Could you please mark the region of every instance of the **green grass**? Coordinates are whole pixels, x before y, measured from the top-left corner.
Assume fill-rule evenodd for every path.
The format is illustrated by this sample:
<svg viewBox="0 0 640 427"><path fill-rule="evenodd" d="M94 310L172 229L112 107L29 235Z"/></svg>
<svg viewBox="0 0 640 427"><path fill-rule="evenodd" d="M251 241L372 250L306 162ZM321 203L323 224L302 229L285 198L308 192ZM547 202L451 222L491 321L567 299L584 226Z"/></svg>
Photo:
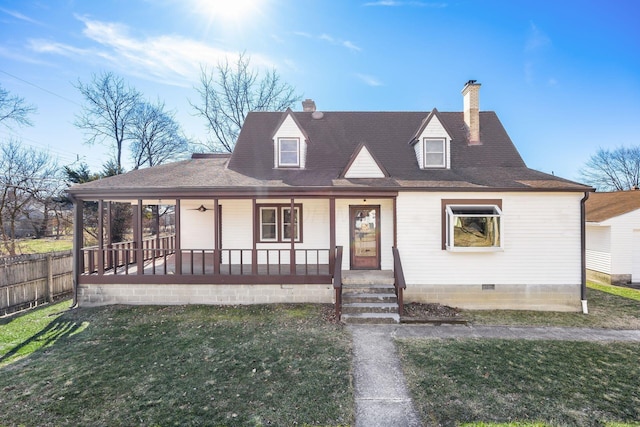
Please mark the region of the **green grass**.
<svg viewBox="0 0 640 427"><path fill-rule="evenodd" d="M406 378L416 406L425 425L455 426L465 423L478 426L495 424L477 424L482 423L512 423L503 425L600 426L609 423L636 423L640 418L640 365L638 359L640 343L611 343L505 340L443 340L401 339L398 343Z"/></svg>
<svg viewBox="0 0 640 427"><path fill-rule="evenodd" d="M354 399L350 376L351 350L350 337L346 329L323 319L331 307L316 305L262 305L238 307L187 306L155 307L133 307L113 306L72 310L54 318L44 329L58 332L46 345L19 360L9 358L0 369L0 424L38 426L117 425L201 425L228 426L351 425L354 419ZM19 335L18 341L38 340L36 329ZM21 316L2 326L2 333L20 326Z"/></svg>
<svg viewBox="0 0 640 427"><path fill-rule="evenodd" d="M60 251L71 250L73 245L71 237L65 236L58 240L54 239L21 239L16 241L16 250L17 254L33 254L55 252ZM4 246L0 244L0 256L7 255Z"/></svg>
<svg viewBox="0 0 640 427"><path fill-rule="evenodd" d="M580 312L556 312L501 310L462 310L462 316L474 325L540 326L577 327L584 327L618 329L640 329L640 301L627 297L633 293L625 292L624 296L616 295L593 288L591 283L587 290L587 294L589 314L585 315Z"/></svg>
<svg viewBox="0 0 640 427"><path fill-rule="evenodd" d="M601 284L593 282L587 282L587 286L592 289L594 289L614 295L638 301L640 301L640 290L618 286Z"/></svg>

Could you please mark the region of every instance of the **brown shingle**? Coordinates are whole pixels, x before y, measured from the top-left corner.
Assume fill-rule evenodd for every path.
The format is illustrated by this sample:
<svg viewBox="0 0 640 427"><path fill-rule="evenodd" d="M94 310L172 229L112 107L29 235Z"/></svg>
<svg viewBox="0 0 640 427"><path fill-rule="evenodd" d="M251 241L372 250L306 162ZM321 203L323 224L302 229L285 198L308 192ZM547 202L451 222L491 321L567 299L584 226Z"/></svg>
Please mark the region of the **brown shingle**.
<svg viewBox="0 0 640 427"><path fill-rule="evenodd" d="M599 222L630 212L640 208L640 190L632 190L630 191L604 192L600 193L598 192L590 194L589 198L586 203L586 220L590 222Z"/></svg>

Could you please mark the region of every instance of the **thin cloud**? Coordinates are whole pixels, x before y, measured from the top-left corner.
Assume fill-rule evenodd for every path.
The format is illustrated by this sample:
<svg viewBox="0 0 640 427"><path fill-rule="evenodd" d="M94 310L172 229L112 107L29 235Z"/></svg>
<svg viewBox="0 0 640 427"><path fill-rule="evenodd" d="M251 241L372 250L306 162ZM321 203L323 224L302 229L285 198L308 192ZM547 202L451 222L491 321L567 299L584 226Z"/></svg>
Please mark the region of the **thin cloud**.
<svg viewBox="0 0 640 427"><path fill-rule="evenodd" d="M551 39L543 32L531 21L525 45L525 51L530 52L540 50L546 47L551 45Z"/></svg>
<svg viewBox="0 0 640 427"><path fill-rule="evenodd" d="M363 6L368 7L400 7L404 6L415 7L438 8L446 8L448 3L438 2L433 2L411 1L389 0L378 0L380 1L375 1L364 3Z"/></svg>
<svg viewBox="0 0 640 427"><path fill-rule="evenodd" d="M347 40L343 40L332 36L326 33L323 33L318 36L313 35L305 32L295 32L292 34L307 38L316 38L320 40L337 46L341 46L350 50L359 52L363 49L351 41Z"/></svg>
<svg viewBox="0 0 640 427"><path fill-rule="evenodd" d="M213 47L197 41L174 35L163 35L154 37L138 38L130 34L130 27L117 23L97 21L83 16L75 17L84 23L83 36L98 45L87 48L43 40L30 40L30 47L34 52L59 55L83 61L99 60L108 63L110 67L118 70L123 73L171 85L190 87L200 74L200 65L205 57L212 65L227 59L233 63L238 53ZM273 67L273 63L261 55L251 55L253 65Z"/></svg>
<svg viewBox="0 0 640 427"><path fill-rule="evenodd" d="M375 87L381 86L383 85L381 81L374 77L369 75L357 73L356 72L355 76L364 83L370 86Z"/></svg>
<svg viewBox="0 0 640 427"><path fill-rule="evenodd" d="M41 23L19 12L12 10L7 9L0 7L0 11L17 19L34 24L41 25Z"/></svg>

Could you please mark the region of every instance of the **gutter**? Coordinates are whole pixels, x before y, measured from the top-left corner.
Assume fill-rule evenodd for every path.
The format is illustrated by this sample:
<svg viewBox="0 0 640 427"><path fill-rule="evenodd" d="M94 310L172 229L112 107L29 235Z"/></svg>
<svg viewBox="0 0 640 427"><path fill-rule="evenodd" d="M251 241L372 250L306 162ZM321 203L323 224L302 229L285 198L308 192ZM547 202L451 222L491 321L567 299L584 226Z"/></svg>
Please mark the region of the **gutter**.
<svg viewBox="0 0 640 427"><path fill-rule="evenodd" d="M583 314L588 314L588 307L586 293L586 224L586 209L585 205L590 193L585 191L584 196L581 200L581 247L581 300L582 310Z"/></svg>

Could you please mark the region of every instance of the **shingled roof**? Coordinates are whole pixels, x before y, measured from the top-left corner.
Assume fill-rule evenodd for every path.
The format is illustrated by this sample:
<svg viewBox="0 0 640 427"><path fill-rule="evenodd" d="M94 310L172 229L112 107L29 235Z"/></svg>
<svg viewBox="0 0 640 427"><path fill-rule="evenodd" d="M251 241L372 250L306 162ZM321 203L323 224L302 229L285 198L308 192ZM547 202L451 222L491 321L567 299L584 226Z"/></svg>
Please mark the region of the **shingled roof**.
<svg viewBox="0 0 640 427"><path fill-rule="evenodd" d="M586 191L591 190L587 186L527 168L525 164L495 113L490 111L479 112L481 145L468 145L463 112L323 112L320 118L314 118L312 112L252 112L248 114L231 158L223 156L197 156L189 160L130 172L126 174L72 187L69 193L79 195L115 193L161 193L170 189L176 194L186 189L200 191L266 191L277 188L302 189L320 188L334 190L359 188L363 191L396 191L404 189L427 190L463 190ZM427 118L435 113L451 137L451 169L420 169L412 143ZM274 169L273 136L287 114L291 114L308 141L305 169ZM341 177L357 149L364 144L389 175L383 178L349 179Z"/></svg>
<svg viewBox="0 0 640 427"><path fill-rule="evenodd" d="M586 220L589 222L601 222L630 212L635 210L640 209L640 190L630 190L632 191L602 192L592 193L586 203Z"/></svg>

